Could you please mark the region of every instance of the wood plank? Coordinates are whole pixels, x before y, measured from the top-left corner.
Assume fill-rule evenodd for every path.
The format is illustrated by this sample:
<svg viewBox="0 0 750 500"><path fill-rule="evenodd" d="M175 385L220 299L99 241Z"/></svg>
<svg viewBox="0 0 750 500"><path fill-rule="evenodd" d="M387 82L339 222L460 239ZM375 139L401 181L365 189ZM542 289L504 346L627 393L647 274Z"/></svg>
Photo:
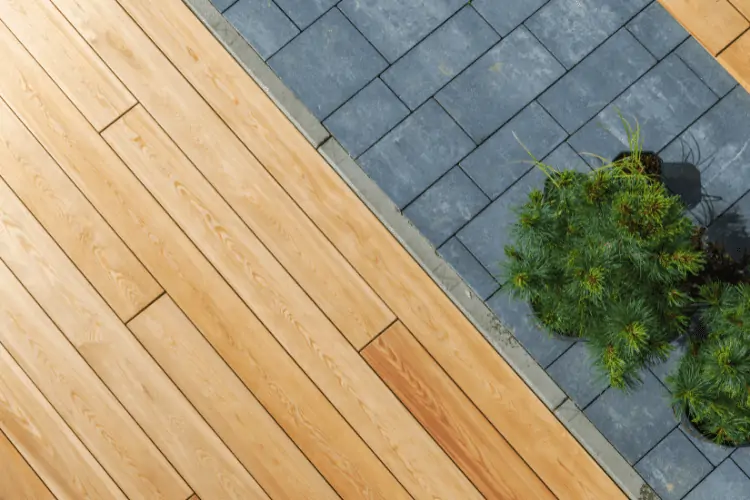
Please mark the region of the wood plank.
<svg viewBox="0 0 750 500"><path fill-rule="evenodd" d="M729 0L732 4L746 19L750 20L750 0Z"/></svg>
<svg viewBox="0 0 750 500"><path fill-rule="evenodd" d="M0 427L3 432L45 482L59 500L99 499L127 499L123 493L60 417L6 350L0 344ZM0 276L15 281L4 265L0 264ZM3 323L7 323L8 316L4 314ZM7 497L14 500L19 497Z"/></svg>
<svg viewBox="0 0 750 500"><path fill-rule="evenodd" d="M218 274L53 82L12 43L0 43L0 52L10 64L7 71L0 72L0 92L62 168L112 226L129 244L136 255L209 341L310 459L324 474L342 496L349 498L408 499L406 492L278 343ZM123 355L115 352L115 360Z"/></svg>
<svg viewBox="0 0 750 500"><path fill-rule="evenodd" d="M370 285L511 444L559 497L580 499L623 498L622 493L589 455L445 295L254 82L179 0L163 0L154 4L136 0L121 0L130 13L185 76L199 91Z"/></svg>
<svg viewBox="0 0 750 500"><path fill-rule="evenodd" d="M308 499L333 499L339 497L225 363L187 318L168 296L163 296L128 324L131 330L245 466L253 475L271 498Z"/></svg>
<svg viewBox="0 0 750 500"><path fill-rule="evenodd" d="M112 147L243 299L365 441L413 495L426 495L468 499L479 494L424 430L404 408L348 342L263 246L253 236L149 115L139 105L110 127L104 135Z"/></svg>
<svg viewBox="0 0 750 500"><path fill-rule="evenodd" d="M166 130L179 146L238 213L252 230L355 346L361 347L393 321L394 316L268 173L248 150L177 71L114 0L54 0L55 4L84 35L101 57L125 83L143 105Z"/></svg>
<svg viewBox="0 0 750 500"><path fill-rule="evenodd" d="M0 431L0 462L2 466L0 470L0 499L13 500L54 500L53 496L41 480L4 434Z"/></svg>
<svg viewBox="0 0 750 500"><path fill-rule="evenodd" d="M726 0L659 0L662 5L713 55L717 55L746 30L750 27L750 23Z"/></svg>
<svg viewBox="0 0 750 500"><path fill-rule="evenodd" d="M486 498L519 499L533 498L551 500L555 498L539 478L454 383L401 323L397 322L377 338L362 351L363 356L406 406L473 482Z"/></svg>
<svg viewBox="0 0 750 500"><path fill-rule="evenodd" d="M162 291L160 287L64 173L7 106L0 100L0 174L34 215L54 238L118 315L122 319L127 321L155 299Z"/></svg>
<svg viewBox="0 0 750 500"><path fill-rule="evenodd" d="M748 31L719 55L718 60L737 81L746 89L750 92L750 31Z"/></svg>
<svg viewBox="0 0 750 500"><path fill-rule="evenodd" d="M87 118L99 131L135 104L136 100L48 0L3 0L0 4L0 18L52 77L56 82Z"/></svg>

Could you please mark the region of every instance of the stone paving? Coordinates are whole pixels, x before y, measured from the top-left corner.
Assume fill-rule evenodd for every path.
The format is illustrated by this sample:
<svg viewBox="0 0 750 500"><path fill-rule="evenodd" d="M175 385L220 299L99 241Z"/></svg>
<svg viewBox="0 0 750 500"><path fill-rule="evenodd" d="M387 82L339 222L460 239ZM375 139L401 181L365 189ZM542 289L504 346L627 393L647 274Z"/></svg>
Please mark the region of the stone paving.
<svg viewBox="0 0 750 500"><path fill-rule="evenodd" d="M613 390L593 371L584 345L550 337L534 328L527 306L502 294L497 276L515 206L524 200L531 187L541 187L544 175L530 165L522 143L538 158L558 168L588 169L600 162L588 152L610 158L627 147L620 116L640 124L645 148L662 154L670 188L700 177L698 196L690 206L695 219L711 224L709 233L737 247L750 242L750 96L654 0L373 0L211 0L237 30L453 266L551 376L663 499L750 499L750 448L726 449L697 439L676 421L668 405L669 395L664 383L684 346L679 345L669 362L644 371L644 385L629 395Z"/></svg>

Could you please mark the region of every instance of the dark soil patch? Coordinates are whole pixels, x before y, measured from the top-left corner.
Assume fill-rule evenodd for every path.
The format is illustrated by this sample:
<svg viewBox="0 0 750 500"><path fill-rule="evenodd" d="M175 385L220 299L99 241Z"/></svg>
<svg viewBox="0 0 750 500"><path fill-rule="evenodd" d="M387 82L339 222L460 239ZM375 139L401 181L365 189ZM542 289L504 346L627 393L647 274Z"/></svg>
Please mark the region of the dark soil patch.
<svg viewBox="0 0 750 500"><path fill-rule="evenodd" d="M631 168L634 163L640 167L640 169L636 171L639 173L644 173L655 180L660 180L662 175L662 167L663 163L660 157L655 152L642 151L639 155L639 162L627 162L628 167L625 172L632 170L631 174L637 172ZM616 162L633 156L632 152L629 151L618 154L613 161Z"/></svg>

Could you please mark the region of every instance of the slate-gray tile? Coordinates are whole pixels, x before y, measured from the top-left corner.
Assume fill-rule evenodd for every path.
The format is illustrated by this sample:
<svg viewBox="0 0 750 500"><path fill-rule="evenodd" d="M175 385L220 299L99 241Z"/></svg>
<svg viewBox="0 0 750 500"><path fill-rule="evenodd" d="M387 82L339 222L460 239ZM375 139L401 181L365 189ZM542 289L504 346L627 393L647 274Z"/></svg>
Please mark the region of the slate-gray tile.
<svg viewBox="0 0 750 500"><path fill-rule="evenodd" d="M211 2L216 8L218 11L223 12L234 3L238 0L211 0Z"/></svg>
<svg viewBox="0 0 750 500"><path fill-rule="evenodd" d="M382 78L411 109L415 109L430 97L483 53L500 40L499 36L476 12L471 6L467 6L432 33L382 74Z"/></svg>
<svg viewBox="0 0 750 500"><path fill-rule="evenodd" d="M438 252L468 284L482 300L487 300L492 294L498 290L499 285L495 279L476 259L463 245L457 238L453 237L438 249Z"/></svg>
<svg viewBox="0 0 750 500"><path fill-rule="evenodd" d="M461 162L461 166L492 200L501 194L533 167L533 161L524 146L538 159L542 159L566 138L566 133L539 104L533 102L494 134L470 155Z"/></svg>
<svg viewBox="0 0 750 500"><path fill-rule="evenodd" d="M552 116L571 134L597 114L617 96L640 77L657 62L655 58L626 30L620 30L589 55L579 64L539 97L539 101Z"/></svg>
<svg viewBox="0 0 750 500"><path fill-rule="evenodd" d="M627 26L630 31L657 59L661 59L673 50L689 36L688 32L665 10L659 2L655 1L635 17Z"/></svg>
<svg viewBox="0 0 750 500"><path fill-rule="evenodd" d="M392 63L467 3L466 0L342 0L338 6L380 52Z"/></svg>
<svg viewBox="0 0 750 500"><path fill-rule="evenodd" d="M501 289L486 302L502 323L512 331L515 337L542 367L547 367L576 342L572 339L566 339L551 335L539 328L531 310L526 302L512 298L509 294Z"/></svg>
<svg viewBox="0 0 750 500"><path fill-rule="evenodd" d="M650 367L651 372L664 384L667 385L667 377L675 373L679 366L680 361L685 354L687 349L687 340L686 336L682 336L671 342L673 349L668 359L664 362L655 364Z"/></svg>
<svg viewBox="0 0 750 500"><path fill-rule="evenodd" d="M636 469L663 500L679 500L713 470L713 466L691 443L679 429L675 429L661 442L636 464Z"/></svg>
<svg viewBox="0 0 750 500"><path fill-rule="evenodd" d="M363 169L389 196L399 208L403 208L471 151L474 146L472 141L434 100L429 100L360 157L360 164Z"/></svg>
<svg viewBox="0 0 750 500"><path fill-rule="evenodd" d="M680 422L680 429L683 433L702 454L716 467L733 452L737 448L726 446L722 446L717 444L703 436L693 427L689 424Z"/></svg>
<svg viewBox="0 0 750 500"><path fill-rule="evenodd" d="M732 453L731 457L735 464L741 468L746 474L750 475L750 447L746 446L737 449Z"/></svg>
<svg viewBox="0 0 750 500"><path fill-rule="evenodd" d="M564 69L551 55L525 28L520 27L479 59L439 92L436 98L477 143L482 142L564 73Z"/></svg>
<svg viewBox="0 0 750 500"><path fill-rule="evenodd" d="M584 411L592 422L631 464L635 463L672 430L678 425L669 404L669 393L650 371L643 370L643 384L631 392L627 393L611 388L606 391Z"/></svg>
<svg viewBox="0 0 750 500"><path fill-rule="evenodd" d="M284 14L272 0L240 0L224 12L225 17L250 44L263 59L267 59L287 43L300 32L297 28Z"/></svg>
<svg viewBox="0 0 750 500"><path fill-rule="evenodd" d="M750 250L750 192L740 198L730 209L718 216L702 209L707 208L705 203L698 211L701 215L700 219L710 223L707 233L709 239L722 245L733 258L739 259Z"/></svg>
<svg viewBox="0 0 750 500"><path fill-rule="evenodd" d="M741 87L737 87L702 117L662 152L662 158L666 161L685 161L697 165L701 171L701 180L704 191L712 197L717 197L713 203L714 213L719 214L736 201L750 189L750 111L750 95Z"/></svg>
<svg viewBox="0 0 750 500"><path fill-rule="evenodd" d="M571 137L568 142L580 153L593 153L610 159L620 151L628 149L628 138L621 120L626 119L632 126L639 125L641 130L641 139L645 150L659 151L717 101L716 97L678 57L673 54L664 59ZM584 158L591 164L599 165L590 155Z"/></svg>
<svg viewBox="0 0 750 500"><path fill-rule="evenodd" d="M324 121L325 125L352 157L356 158L376 142L408 115L409 111L390 89L377 77L362 90Z"/></svg>
<svg viewBox="0 0 750 500"><path fill-rule="evenodd" d="M490 201L485 195L457 165L423 193L405 209L404 213L421 232L437 247L441 245L449 238L462 226L482 210Z"/></svg>
<svg viewBox="0 0 750 500"><path fill-rule="evenodd" d="M550 166L559 171L566 170L575 170L583 172L590 170L589 166L587 164L573 149L569 144L563 143L555 149L555 150L542 160L544 164Z"/></svg>
<svg viewBox="0 0 750 500"><path fill-rule="evenodd" d="M556 57L564 65L569 68L576 64L650 2L651 0L552 0L524 23Z"/></svg>
<svg viewBox="0 0 750 500"><path fill-rule="evenodd" d="M694 38L689 37L681 46L677 48L676 53L702 80L707 85L720 97L723 97L737 85L736 81L713 56L700 45Z"/></svg>
<svg viewBox="0 0 750 500"><path fill-rule="evenodd" d="M547 372L576 404L581 408L585 408L590 403L609 386L608 381L601 371L593 365L593 359L590 354L590 350L585 342L578 342L548 367Z"/></svg>
<svg viewBox="0 0 750 500"><path fill-rule="evenodd" d="M747 500L750 496L750 479L730 460L726 460L717 468L712 473L684 498L686 500Z"/></svg>
<svg viewBox="0 0 750 500"><path fill-rule="evenodd" d="M471 4L493 27L501 36L506 36L539 8L550 0L505 0L501 1L493 0L473 0Z"/></svg>
<svg viewBox="0 0 750 500"><path fill-rule="evenodd" d="M337 3L338 0L274 0L279 6L300 29L304 29Z"/></svg>
<svg viewBox="0 0 750 500"><path fill-rule="evenodd" d="M387 66L386 62L365 39L337 9L332 9L282 49L269 59L268 63L290 89L295 93L317 118L322 120L361 89L375 77Z"/></svg>

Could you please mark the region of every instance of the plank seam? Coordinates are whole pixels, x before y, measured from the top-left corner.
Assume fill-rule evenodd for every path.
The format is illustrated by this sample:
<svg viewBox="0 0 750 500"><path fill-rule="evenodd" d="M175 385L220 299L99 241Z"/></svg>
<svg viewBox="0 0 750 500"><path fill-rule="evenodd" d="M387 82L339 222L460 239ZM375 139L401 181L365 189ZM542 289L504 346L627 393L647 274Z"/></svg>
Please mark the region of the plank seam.
<svg viewBox="0 0 750 500"><path fill-rule="evenodd" d="M100 130L96 131L100 134L98 135L103 135L106 131L109 128L125 116L139 104L139 102L137 99L134 104L129 107L123 112L118 116L116 117ZM130 92L130 91L127 87L123 87L126 89ZM76 31L77 35L79 33ZM104 61L102 60L102 61L104 65ZM110 68L107 66L108 70Z"/></svg>
<svg viewBox="0 0 750 500"><path fill-rule="evenodd" d="M127 326L139 316L143 313L148 309L160 299L168 293L164 289L160 294L138 311L130 318L126 320L121 321Z"/></svg>
<svg viewBox="0 0 750 500"><path fill-rule="evenodd" d="M721 63L719 59L720 56L729 49L741 38L747 33L750 32L750 27L748 27L717 53L714 57L717 61Z"/></svg>
<svg viewBox="0 0 750 500"><path fill-rule="evenodd" d="M368 347L393 326L401 320L397 317L387 325L384 329L377 333L374 337L358 350L360 354Z"/></svg>
<svg viewBox="0 0 750 500"><path fill-rule="evenodd" d="M27 459L24 455L13 442L0 425L0 433L16 451L17 453L26 464L30 470L34 473L50 494L51 497L56 499L58 498L52 491L46 481L42 478L34 467L29 463ZM8 353L10 357L14 360L19 367L34 385L36 387L33 380L30 379L23 368L15 359L9 351L3 346ZM48 402L53 408L57 414L56 409L52 405L48 400ZM72 431L75 436L75 434L69 426L67 427ZM44 394L40 392L46 401ZM67 423L63 418L63 422L67 425ZM88 448L86 448L84 443L84 447L88 452ZM102 467L105 471L108 475L108 472ZM78 438L77 434L75 438ZM119 487L115 481L115 484ZM96 457L93 458L96 459ZM113 481L114 483L114 478Z"/></svg>

